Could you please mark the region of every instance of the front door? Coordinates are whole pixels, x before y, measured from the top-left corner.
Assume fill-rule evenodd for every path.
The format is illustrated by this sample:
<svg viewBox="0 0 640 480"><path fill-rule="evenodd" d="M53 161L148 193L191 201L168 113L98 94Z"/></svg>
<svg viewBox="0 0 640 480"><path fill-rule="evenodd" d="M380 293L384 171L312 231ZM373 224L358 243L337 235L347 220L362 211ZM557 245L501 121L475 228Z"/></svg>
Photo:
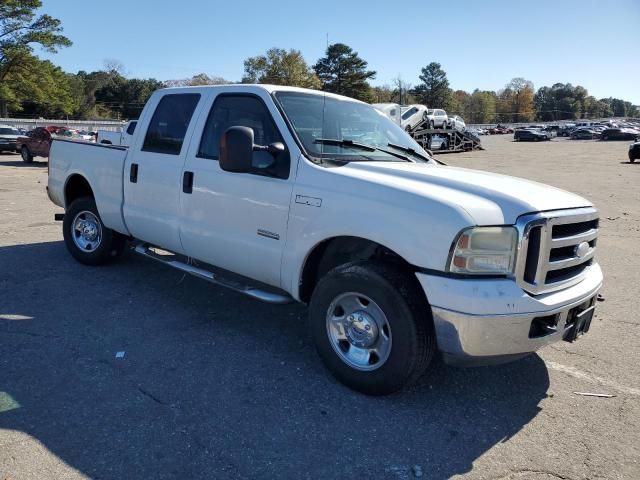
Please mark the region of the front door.
<svg viewBox="0 0 640 480"><path fill-rule="evenodd" d="M193 128L191 119L197 117L196 109L201 96L197 93L178 93L161 96L145 133L141 131L126 158L124 174L124 212L127 226L132 235L139 239L175 252L183 253L179 230L181 175L190 136Z"/></svg>
<svg viewBox="0 0 640 480"><path fill-rule="evenodd" d="M292 142L290 135L283 137L282 133L286 128L267 92L252 94L221 93L211 100L212 106L206 118L202 115L203 126L196 131L203 132L200 139L194 138L185 163L183 176L191 186L182 192L181 238L185 251L188 255L208 263L275 286L280 286L280 269L294 176L292 172L290 152L286 145ZM253 129L255 145L265 145L282 141L285 145L285 151L275 155L262 151L254 151L253 170L249 173L234 173L223 171L218 164L218 154L221 135L231 126L245 126Z"/></svg>

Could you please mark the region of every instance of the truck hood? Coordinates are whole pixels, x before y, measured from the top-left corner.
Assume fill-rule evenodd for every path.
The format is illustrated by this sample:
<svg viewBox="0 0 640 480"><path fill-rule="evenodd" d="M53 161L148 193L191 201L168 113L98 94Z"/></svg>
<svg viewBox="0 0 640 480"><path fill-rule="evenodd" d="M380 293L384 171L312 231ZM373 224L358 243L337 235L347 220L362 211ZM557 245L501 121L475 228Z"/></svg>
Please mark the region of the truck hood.
<svg viewBox="0 0 640 480"><path fill-rule="evenodd" d="M466 212L477 225L489 225L514 224L519 216L531 212L587 207L592 205L589 201L575 194L547 185L519 178L493 173L462 168L413 163L389 162L352 162L338 169L343 174L395 189L412 193Z"/></svg>

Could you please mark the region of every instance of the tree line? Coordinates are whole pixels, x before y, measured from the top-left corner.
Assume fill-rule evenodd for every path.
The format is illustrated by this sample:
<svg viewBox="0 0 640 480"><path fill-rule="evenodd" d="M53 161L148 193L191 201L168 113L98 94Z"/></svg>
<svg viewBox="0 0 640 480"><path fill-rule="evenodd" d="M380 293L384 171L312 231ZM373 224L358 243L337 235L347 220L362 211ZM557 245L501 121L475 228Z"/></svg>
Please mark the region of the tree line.
<svg viewBox="0 0 640 480"><path fill-rule="evenodd" d="M397 76L390 85L376 86L370 85L378 72L369 69L368 62L348 45L336 43L327 47L325 54L313 66L307 63L299 50L274 48L244 61L244 74L240 82L297 86L341 94L371 103L419 103L460 115L469 123L522 122L604 117L639 117L640 113L630 102L615 98L595 99L584 87L559 83L534 90L533 83L523 78L514 78L501 89L494 91L476 89L472 92L452 89L441 65L433 61L421 69L418 84L414 86ZM34 53L34 47L38 46L53 53L73 43L63 35L60 21L48 15L36 15L42 0L0 0L0 116L21 116L89 119L118 119L137 118L153 90L167 86L212 85L235 82L202 73L189 78L164 81L126 77L123 66L116 61L107 61L102 71L69 73L47 60L41 60Z"/></svg>

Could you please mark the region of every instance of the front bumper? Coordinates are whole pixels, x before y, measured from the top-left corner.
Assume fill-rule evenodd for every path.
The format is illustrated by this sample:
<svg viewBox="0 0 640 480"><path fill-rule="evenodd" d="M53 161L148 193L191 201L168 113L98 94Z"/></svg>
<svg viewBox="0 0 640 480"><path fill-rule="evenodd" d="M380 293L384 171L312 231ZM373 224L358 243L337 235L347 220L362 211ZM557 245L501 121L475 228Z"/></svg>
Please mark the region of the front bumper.
<svg viewBox="0 0 640 480"><path fill-rule="evenodd" d="M571 325L565 326L569 314L572 309L591 301L602 286L602 272L598 264L593 264L587 269L585 278L580 283L560 291L534 296L527 294L511 279L456 279L420 273L416 274L431 305L438 347L447 363L459 365L483 365L513 360L534 352L542 347L561 340ZM551 330L543 335L532 335L532 322L541 320L556 322L556 331Z"/></svg>
<svg viewBox="0 0 640 480"><path fill-rule="evenodd" d="M0 142L0 151L15 151L16 149L16 143L15 141L13 142Z"/></svg>

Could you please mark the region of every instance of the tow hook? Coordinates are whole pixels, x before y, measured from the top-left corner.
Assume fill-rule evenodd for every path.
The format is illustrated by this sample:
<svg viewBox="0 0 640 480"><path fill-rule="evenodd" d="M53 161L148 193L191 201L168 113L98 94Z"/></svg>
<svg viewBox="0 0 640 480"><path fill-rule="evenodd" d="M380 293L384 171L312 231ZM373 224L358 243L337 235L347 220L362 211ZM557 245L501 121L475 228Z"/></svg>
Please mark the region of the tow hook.
<svg viewBox="0 0 640 480"><path fill-rule="evenodd" d="M57 213L55 214L54 215L54 220L57 221L63 221L64 219L64 213Z"/></svg>

